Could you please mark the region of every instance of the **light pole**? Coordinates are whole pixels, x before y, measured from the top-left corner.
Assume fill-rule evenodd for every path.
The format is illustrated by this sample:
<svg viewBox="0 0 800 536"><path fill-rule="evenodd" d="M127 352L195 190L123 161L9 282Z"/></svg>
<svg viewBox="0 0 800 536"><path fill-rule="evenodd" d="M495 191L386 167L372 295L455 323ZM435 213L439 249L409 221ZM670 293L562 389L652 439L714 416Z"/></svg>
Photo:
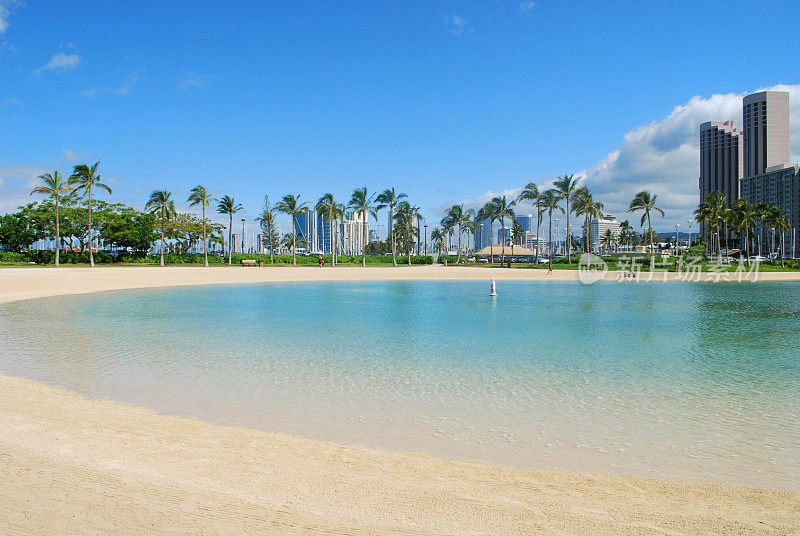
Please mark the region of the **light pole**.
<svg viewBox="0 0 800 536"><path fill-rule="evenodd" d="M687 220L688 226L688 232L689 234L687 246L687 254L691 246L691 234L692 224L692 220Z"/></svg>
<svg viewBox="0 0 800 536"><path fill-rule="evenodd" d="M555 219L556 231L556 244L555 253L558 254L559 230L559 219L557 218ZM553 250L553 246L554 245L550 244L551 253Z"/></svg>
<svg viewBox="0 0 800 536"><path fill-rule="evenodd" d="M424 223L424 254L426 255L428 254L427 233L427 217L423 217Z"/></svg>
<svg viewBox="0 0 800 536"><path fill-rule="evenodd" d="M245 229L245 218L241 218L242 226L242 230L241 249L241 253L243 254L246 252L244 251L245 245L245 239L244 235Z"/></svg>
<svg viewBox="0 0 800 536"><path fill-rule="evenodd" d="M679 249L679 229L680 225L679 224L675 224L675 229L676 235L675 233L675 238L676 256Z"/></svg>

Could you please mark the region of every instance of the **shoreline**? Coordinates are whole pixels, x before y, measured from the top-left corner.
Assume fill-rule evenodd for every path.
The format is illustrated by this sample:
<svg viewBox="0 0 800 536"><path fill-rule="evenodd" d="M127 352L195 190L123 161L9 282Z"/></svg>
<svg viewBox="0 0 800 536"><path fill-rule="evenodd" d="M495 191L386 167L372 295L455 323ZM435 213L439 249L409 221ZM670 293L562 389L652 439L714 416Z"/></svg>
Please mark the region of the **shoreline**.
<svg viewBox="0 0 800 536"><path fill-rule="evenodd" d="M754 488L722 481L676 480L570 472L557 469L518 469L481 462L438 459L425 454L368 449L160 414L152 410L82 395L34 381L0 374L0 526L12 533L177 533L378 534L514 534L528 533L605 535L628 534L788 534L800 531L800 492L782 489ZM265 282L387 280L578 280L576 271L549 274L542 271L433 266L404 268L201 268L173 267L25 268L0 270L0 303L49 296L152 287Z"/></svg>
<svg viewBox="0 0 800 536"><path fill-rule="evenodd" d="M479 280L518 281L579 281L579 272L575 270L554 270L548 274L546 270L472 267L464 266L445 267L440 265L420 266L343 267L327 268L295 266L269 267L181 267L124 266L87 268L63 267L29 267L0 269L0 303L45 297L117 290L222 284L283 282L340 281ZM650 281L644 271L638 281L619 281L620 273L612 270L603 276L603 280L627 283L646 282L668 282L691 283L695 281L682 281L675 272L655 273ZM800 272L762 272L758 274L758 282L800 281ZM703 274L704 281L709 274Z"/></svg>

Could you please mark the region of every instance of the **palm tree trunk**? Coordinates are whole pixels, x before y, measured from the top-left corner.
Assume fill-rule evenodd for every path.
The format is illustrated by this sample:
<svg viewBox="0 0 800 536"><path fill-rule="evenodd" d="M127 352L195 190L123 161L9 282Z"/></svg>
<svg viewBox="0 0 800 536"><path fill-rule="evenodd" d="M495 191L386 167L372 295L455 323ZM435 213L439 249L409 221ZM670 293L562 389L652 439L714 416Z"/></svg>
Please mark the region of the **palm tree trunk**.
<svg viewBox="0 0 800 536"><path fill-rule="evenodd" d="M653 232L651 224L649 209L647 212L647 216L648 226L650 237L651 260L651 271L654 266L654 260L655 254L654 256L653 237Z"/></svg>
<svg viewBox="0 0 800 536"><path fill-rule="evenodd" d="M56 242L55 263L55 267L59 267L59 263L60 243L60 233L59 210L59 198L57 194L55 198L56 204L56 214L55 212L56 220Z"/></svg>
<svg viewBox="0 0 800 536"><path fill-rule="evenodd" d="M296 265L296 227L295 214L292 214L292 228L293 232L292 249L292 261L293 265Z"/></svg>
<svg viewBox="0 0 800 536"><path fill-rule="evenodd" d="M461 256L461 241L462 229L462 225L459 221L458 227L459 231L458 236L458 250L457 263L460 262Z"/></svg>
<svg viewBox="0 0 800 536"><path fill-rule="evenodd" d="M366 221L369 221L365 211L363 214L363 218L366 222L362 222L362 267L366 268L366 245L368 236L367 233L367 228Z"/></svg>
<svg viewBox="0 0 800 536"><path fill-rule="evenodd" d="M204 254L204 266L207 267L209 266L208 259L208 252L207 233L206 229L205 208L205 201L202 208L203 224L203 232Z"/></svg>
<svg viewBox="0 0 800 536"><path fill-rule="evenodd" d="M505 241L504 226L504 219L505 218L501 217L501 239L502 237L501 244L501 268L504 262L504 245Z"/></svg>
<svg viewBox="0 0 800 536"><path fill-rule="evenodd" d="M411 266L411 255L412 243L411 239L413 231L413 227L409 221L408 237L407 244L407 261L409 266Z"/></svg>
<svg viewBox="0 0 800 536"><path fill-rule="evenodd" d="M552 257L553 253L552 242L552 211L549 211L549 238L548 243L549 247L548 256L548 264L550 269L552 269Z"/></svg>
<svg viewBox="0 0 800 536"><path fill-rule="evenodd" d="M540 240L540 233L539 235L540 228L541 212L538 206L537 209L537 216L536 239L536 256L535 263L537 266L539 265L540 247L539 248Z"/></svg>
<svg viewBox="0 0 800 536"><path fill-rule="evenodd" d="M160 260L160 266L163 267L164 265L164 227L165 225L163 211L162 211L161 234Z"/></svg>
<svg viewBox="0 0 800 536"><path fill-rule="evenodd" d="M92 248L92 211L91 192L91 188L89 188L87 194L88 192L88 231L89 253L90 267L94 267L94 264Z"/></svg>
<svg viewBox="0 0 800 536"><path fill-rule="evenodd" d="M390 204L390 211L389 234L389 240L391 241L392 249L392 258L393 266L395 267L397 266L396 257L396 245L393 233L393 224L394 206Z"/></svg>
<svg viewBox="0 0 800 536"><path fill-rule="evenodd" d="M490 219L489 231L490 249L490 264L493 264L493 240L492 225L493 221L494 220Z"/></svg>
<svg viewBox="0 0 800 536"><path fill-rule="evenodd" d="M230 267L232 264L232 250L233 246L232 237L232 212L229 216L229 240L228 247L229 245L228 258L228 263Z"/></svg>
<svg viewBox="0 0 800 536"><path fill-rule="evenodd" d="M570 212L569 205L569 196L565 196L566 208L566 225L567 235L565 243L566 255L569 260L571 256L571 249L570 244L571 246L570 223L569 216Z"/></svg>

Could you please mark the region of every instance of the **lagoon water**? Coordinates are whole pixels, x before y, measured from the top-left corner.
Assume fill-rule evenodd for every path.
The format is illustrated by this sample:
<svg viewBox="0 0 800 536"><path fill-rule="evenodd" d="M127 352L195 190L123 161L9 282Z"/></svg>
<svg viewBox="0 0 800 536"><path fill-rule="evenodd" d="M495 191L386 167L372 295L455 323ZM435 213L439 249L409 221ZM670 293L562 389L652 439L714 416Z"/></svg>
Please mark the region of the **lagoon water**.
<svg viewBox="0 0 800 536"><path fill-rule="evenodd" d="M488 298L488 282L348 282L239 285L124 291L43 299L0 305L0 371L58 385L92 396L151 407L159 411L351 444L424 452L443 457L477 459L523 467L551 467L622 474L731 480L754 485L800 488L800 283L713 284L639 284L499 281L497 300Z"/></svg>

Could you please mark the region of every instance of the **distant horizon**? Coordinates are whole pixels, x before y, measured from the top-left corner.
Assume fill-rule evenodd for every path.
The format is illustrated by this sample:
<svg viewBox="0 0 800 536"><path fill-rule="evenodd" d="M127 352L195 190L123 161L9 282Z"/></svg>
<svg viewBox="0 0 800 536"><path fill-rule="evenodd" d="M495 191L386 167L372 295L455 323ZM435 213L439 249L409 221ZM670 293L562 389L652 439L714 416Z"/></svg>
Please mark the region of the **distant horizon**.
<svg viewBox="0 0 800 536"><path fill-rule="evenodd" d="M638 225L638 218L626 213L628 202L643 188L657 195L667 217L652 221L655 232L667 233L690 218L699 200L699 124L706 121L741 120L741 98L763 88L790 92L791 162L800 162L800 85L783 78L798 70L792 46L774 47L774 54L764 55L757 47L736 49L736 70L718 59L718 51L697 46L697 35L712 27L738 26L739 3L722 13L712 6L693 6L691 17L677 6L631 6L615 11L603 6L573 6L544 2L480 3L460 1L374 5L365 2L221 5L211 2L140 6L0 0L0 133L0 214L35 199L28 195L38 175L57 169L67 175L74 164L102 159L101 173L115 192L110 199L142 208L153 189L169 189L183 211L190 188L201 183L216 195L229 194L244 204L248 230L257 227L254 219L266 194L275 200L290 192L313 204L328 191L345 203L354 188L364 186L376 193L388 187L407 194L433 225L453 203L475 209L497 194L513 198L528 181L544 185L562 173L580 175L609 214ZM800 6L787 1L771 3L747 14L755 25L800 14ZM387 226L382 214L378 231L384 240ZM92 41L77 29L92 27ZM753 73L770 73L771 79L753 79ZM281 218L281 231L289 228L288 218Z"/></svg>

